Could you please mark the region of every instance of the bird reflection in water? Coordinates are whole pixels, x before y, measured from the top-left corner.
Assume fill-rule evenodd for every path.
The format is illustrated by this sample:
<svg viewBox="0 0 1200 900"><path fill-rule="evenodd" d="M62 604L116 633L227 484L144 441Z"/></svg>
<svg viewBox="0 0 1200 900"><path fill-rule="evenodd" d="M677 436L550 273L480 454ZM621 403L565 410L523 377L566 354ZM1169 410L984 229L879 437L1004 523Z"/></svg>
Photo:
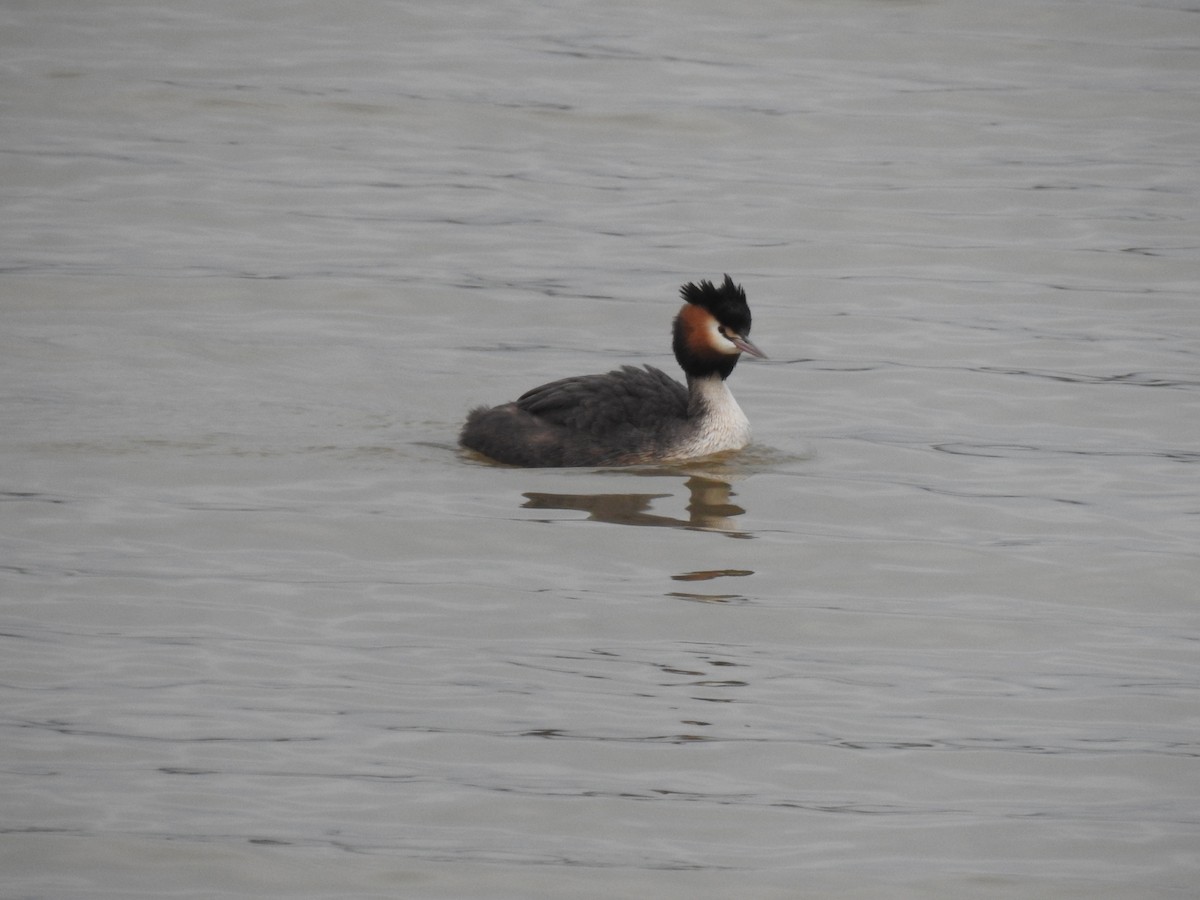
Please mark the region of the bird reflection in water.
<svg viewBox="0 0 1200 900"><path fill-rule="evenodd" d="M656 514L649 511L653 501L672 496L668 494L617 493L589 494L559 494L532 492L522 495L527 499L522 508L533 509L577 510L589 513L589 519L615 524L680 528L721 532L737 538L749 538L753 535L738 530L733 519L745 513L745 509L731 502L733 492L728 482L710 477L691 475L685 483L690 495L685 518Z"/></svg>

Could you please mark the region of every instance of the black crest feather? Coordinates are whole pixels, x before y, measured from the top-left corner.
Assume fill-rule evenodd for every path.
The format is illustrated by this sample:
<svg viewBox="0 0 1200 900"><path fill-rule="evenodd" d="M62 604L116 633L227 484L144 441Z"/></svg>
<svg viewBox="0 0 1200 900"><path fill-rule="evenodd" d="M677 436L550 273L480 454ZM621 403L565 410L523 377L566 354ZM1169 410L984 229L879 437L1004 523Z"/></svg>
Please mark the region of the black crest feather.
<svg viewBox="0 0 1200 900"><path fill-rule="evenodd" d="M723 283L719 287L707 280L702 280L698 283L687 283L682 286L680 292L681 298L688 303L702 307L712 314L718 321L744 336L748 336L751 328L751 315L743 288L733 282L729 275L725 274Z"/></svg>

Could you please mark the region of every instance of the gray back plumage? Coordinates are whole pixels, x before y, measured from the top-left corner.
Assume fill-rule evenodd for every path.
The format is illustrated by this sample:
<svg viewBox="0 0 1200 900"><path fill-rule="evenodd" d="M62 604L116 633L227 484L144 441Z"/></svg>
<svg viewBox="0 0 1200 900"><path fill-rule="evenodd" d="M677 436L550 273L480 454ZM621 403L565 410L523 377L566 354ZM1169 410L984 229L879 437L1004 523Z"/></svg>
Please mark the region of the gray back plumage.
<svg viewBox="0 0 1200 900"><path fill-rule="evenodd" d="M688 406L688 393L684 386L657 368L624 366L609 373L565 378L534 388L516 400L519 408L548 422L575 430L596 435L623 429L657 429L670 419L686 419Z"/></svg>

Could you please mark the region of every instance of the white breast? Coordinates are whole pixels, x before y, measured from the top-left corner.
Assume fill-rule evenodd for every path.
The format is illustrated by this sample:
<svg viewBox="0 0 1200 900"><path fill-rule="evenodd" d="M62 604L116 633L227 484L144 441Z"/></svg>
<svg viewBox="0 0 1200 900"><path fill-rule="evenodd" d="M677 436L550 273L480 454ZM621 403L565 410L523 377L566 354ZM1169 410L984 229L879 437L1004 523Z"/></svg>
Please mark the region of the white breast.
<svg viewBox="0 0 1200 900"><path fill-rule="evenodd" d="M690 387L690 409L695 411L688 437L674 455L680 458L698 457L743 448L749 443L751 435L749 421L729 390L725 381L718 377L694 379Z"/></svg>

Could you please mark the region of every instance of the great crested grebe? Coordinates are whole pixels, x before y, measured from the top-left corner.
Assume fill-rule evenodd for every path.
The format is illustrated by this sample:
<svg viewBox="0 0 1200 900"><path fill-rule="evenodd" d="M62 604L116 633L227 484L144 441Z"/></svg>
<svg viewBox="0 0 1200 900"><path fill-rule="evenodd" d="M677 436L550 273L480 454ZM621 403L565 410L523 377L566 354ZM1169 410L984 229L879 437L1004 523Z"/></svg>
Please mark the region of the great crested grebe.
<svg viewBox="0 0 1200 900"><path fill-rule="evenodd" d="M743 352L765 359L765 355L748 339L752 317L743 290L726 275L719 287L706 280L681 286L683 305L673 322L673 351L688 380L686 387L656 368L625 366L607 373L565 378L531 389L514 402L471 410L460 434L460 444L501 463L529 467L623 466L690 459L746 447L750 438L749 422L725 383Z"/></svg>

